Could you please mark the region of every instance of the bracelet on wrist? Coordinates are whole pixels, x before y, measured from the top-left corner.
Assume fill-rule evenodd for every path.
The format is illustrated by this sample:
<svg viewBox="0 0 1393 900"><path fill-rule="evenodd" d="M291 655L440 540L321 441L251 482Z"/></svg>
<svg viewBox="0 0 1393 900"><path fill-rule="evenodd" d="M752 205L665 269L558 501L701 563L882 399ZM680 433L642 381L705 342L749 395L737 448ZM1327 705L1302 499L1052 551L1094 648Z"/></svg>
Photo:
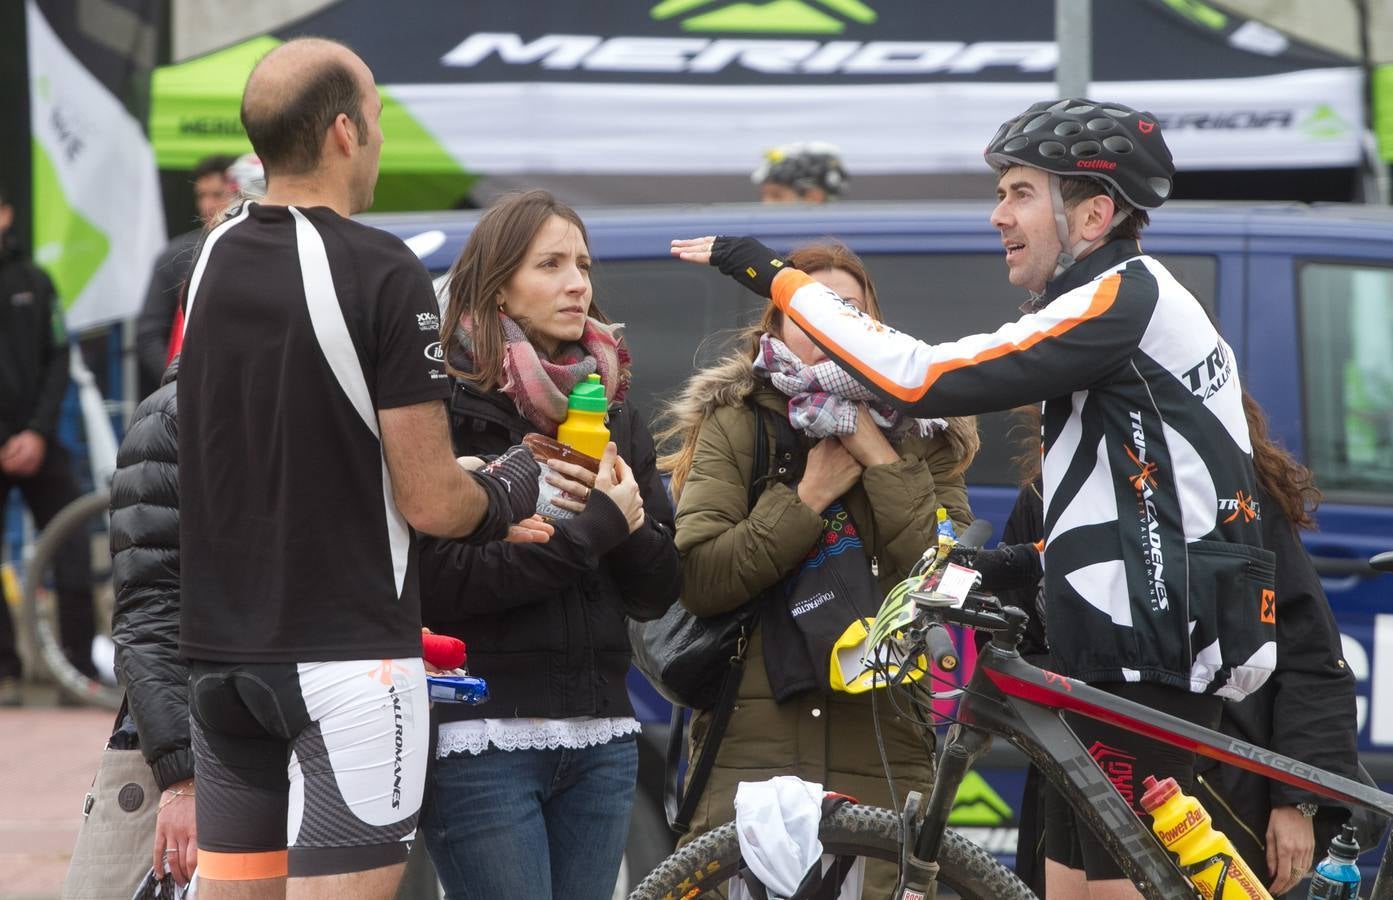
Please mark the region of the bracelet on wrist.
<svg viewBox="0 0 1393 900"><path fill-rule="evenodd" d="M193 798L195 795L195 790L191 787L186 789L182 788L171 788L164 791L161 799L157 807L157 811L162 810L180 798L185 797Z"/></svg>

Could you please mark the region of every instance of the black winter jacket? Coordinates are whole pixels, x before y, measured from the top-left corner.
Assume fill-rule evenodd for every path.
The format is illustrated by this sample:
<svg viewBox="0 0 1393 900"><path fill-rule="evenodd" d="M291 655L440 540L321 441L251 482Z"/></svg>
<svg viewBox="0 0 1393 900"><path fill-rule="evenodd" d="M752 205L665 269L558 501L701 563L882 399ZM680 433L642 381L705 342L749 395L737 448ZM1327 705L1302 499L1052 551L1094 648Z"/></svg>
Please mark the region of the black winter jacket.
<svg viewBox="0 0 1393 900"><path fill-rule="evenodd" d="M112 626L118 676L127 690L126 703L138 731L140 747L161 789L194 775L188 721L188 667L178 654L179 614L179 514L175 367L170 368L164 385L139 405L119 449L112 485L110 537L115 604Z"/></svg>
<svg viewBox="0 0 1393 900"><path fill-rule="evenodd" d="M1297 532L1276 503L1259 492L1264 544L1277 555L1276 602L1277 667L1265 686L1243 702L1225 704L1221 728L1222 732L1354 780L1359 780L1355 678L1343 656L1341 636L1319 578ZM1344 809L1327 799L1234 767L1203 760L1196 767L1210 778L1245 821L1253 823L1256 834L1262 836L1272 807L1310 801L1341 810L1335 825L1344 819ZM1318 856L1325 844L1317 843Z"/></svg>
<svg viewBox="0 0 1393 900"><path fill-rule="evenodd" d="M69 379L69 351L60 302L47 275L0 234L0 444L22 431L33 430L51 440L55 433L60 407Z"/></svg>
<svg viewBox="0 0 1393 900"><path fill-rule="evenodd" d="M631 655L625 619L648 620L662 616L680 594L680 566L673 541L673 511L657 471L653 439L633 408L616 405L609 410L611 437L639 483L646 514L644 525L631 536L622 513L607 496L595 491L581 515L555 523L555 533L546 544L489 543L478 547L455 541L424 537L419 549L423 622L434 631L466 640L470 671L487 679L492 699L483 706L436 705L439 719L531 717L621 717L633 715L625 683ZM499 391L484 393L457 379L452 392L450 419L457 454L484 455L500 453L537 429L519 415L512 401Z"/></svg>

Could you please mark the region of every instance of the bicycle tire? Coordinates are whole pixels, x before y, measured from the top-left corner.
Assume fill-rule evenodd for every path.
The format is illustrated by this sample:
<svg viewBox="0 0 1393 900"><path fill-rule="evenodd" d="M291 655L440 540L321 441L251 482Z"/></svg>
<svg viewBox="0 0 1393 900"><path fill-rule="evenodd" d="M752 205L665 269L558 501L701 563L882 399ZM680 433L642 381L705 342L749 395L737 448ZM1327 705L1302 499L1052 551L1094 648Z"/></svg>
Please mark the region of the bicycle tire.
<svg viewBox="0 0 1393 900"><path fill-rule="evenodd" d="M660 863L631 894L629 900L690 900L710 894L736 875L741 854L734 823L728 823L705 834ZM1036 895L1009 870L983 849L950 829L945 833L939 856L939 883L957 892L965 900L1036 900ZM901 847L900 814L887 809L852 804L840 807L822 821L819 835L826 853L859 855L871 859L898 861Z"/></svg>
<svg viewBox="0 0 1393 900"><path fill-rule="evenodd" d="M40 589L46 582L46 575L61 547L74 531L87 529L94 518L106 514L110 503L110 496L108 491L95 491L79 497L61 509L47 525L35 540L33 554L26 567L23 588L23 601L25 625L36 649L40 664L46 669L63 694L80 702L118 710L124 694L120 689L89 678L71 664L63 652L53 625L43 613L40 602Z"/></svg>

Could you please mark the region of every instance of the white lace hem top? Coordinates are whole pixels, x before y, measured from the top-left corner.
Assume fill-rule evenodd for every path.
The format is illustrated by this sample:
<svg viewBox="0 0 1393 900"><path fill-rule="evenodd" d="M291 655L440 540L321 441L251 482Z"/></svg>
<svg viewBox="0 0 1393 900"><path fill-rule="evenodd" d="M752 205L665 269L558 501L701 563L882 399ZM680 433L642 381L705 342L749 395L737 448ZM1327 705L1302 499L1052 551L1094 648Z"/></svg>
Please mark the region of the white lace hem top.
<svg viewBox="0 0 1393 900"><path fill-rule="evenodd" d="M523 718L468 720L442 723L439 729L437 758L466 754L480 754L491 744L500 750L577 749L604 744L616 739L638 733L642 727L635 718L582 718L565 719Z"/></svg>

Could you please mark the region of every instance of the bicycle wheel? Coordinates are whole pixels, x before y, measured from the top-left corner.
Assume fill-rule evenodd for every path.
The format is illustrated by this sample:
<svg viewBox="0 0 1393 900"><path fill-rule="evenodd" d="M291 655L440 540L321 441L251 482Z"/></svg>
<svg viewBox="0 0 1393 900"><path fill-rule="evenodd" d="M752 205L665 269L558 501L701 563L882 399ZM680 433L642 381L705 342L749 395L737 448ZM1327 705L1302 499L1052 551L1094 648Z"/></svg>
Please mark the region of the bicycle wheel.
<svg viewBox="0 0 1393 900"><path fill-rule="evenodd" d="M630 895L630 900L686 900L709 895L736 875L741 855L734 823L728 823L700 837L662 862ZM988 852L950 830L945 833L939 856L939 898L947 896L943 889L948 888L965 900L1034 900L1035 896L1010 870L996 861ZM899 814L887 809L846 804L822 820L819 835L826 853L858 855L871 859L898 861L901 845Z"/></svg>
<svg viewBox="0 0 1393 900"><path fill-rule="evenodd" d="M95 541L93 525L103 521L109 507L110 495L105 491L96 491L77 498L57 513L35 540L33 554L26 568L23 586L24 620L39 659L64 694L83 703L118 709L123 695L119 689L90 678L74 667L64 655L53 619L56 603L54 589L53 568L62 546L75 535L80 534L91 544ZM93 595L98 625L110 623L114 600L110 577L109 548L103 538L100 548L93 547Z"/></svg>

